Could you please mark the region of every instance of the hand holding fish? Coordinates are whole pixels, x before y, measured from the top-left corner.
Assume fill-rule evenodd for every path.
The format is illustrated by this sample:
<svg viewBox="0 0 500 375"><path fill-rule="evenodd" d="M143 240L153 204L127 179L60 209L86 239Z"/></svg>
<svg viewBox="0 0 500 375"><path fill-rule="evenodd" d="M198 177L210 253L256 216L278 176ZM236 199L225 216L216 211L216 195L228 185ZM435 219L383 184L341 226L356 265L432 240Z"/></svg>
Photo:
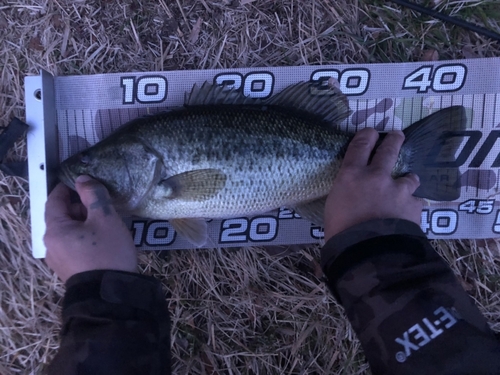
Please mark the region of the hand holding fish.
<svg viewBox="0 0 500 375"><path fill-rule="evenodd" d="M82 202L73 204L70 201L70 190L62 184L57 185L49 196L46 205L45 221L47 230L44 239L47 250L46 261L49 266L64 282L76 273L100 269L109 269L133 272L137 272L137 252L129 231L115 210L111 203L108 191L102 184L86 176L82 176L77 179L75 186Z"/></svg>
<svg viewBox="0 0 500 375"><path fill-rule="evenodd" d="M399 152L405 138L402 132L390 132L376 149L372 159L370 160L379 136L373 128L367 128L358 132L349 145L343 162L326 202L325 213L325 237L326 241L336 234L350 227L372 219L395 218L405 219L420 224L420 218L422 207L422 201L412 195L420 185L419 179L416 174L410 174L394 179L391 174L398 157Z"/></svg>

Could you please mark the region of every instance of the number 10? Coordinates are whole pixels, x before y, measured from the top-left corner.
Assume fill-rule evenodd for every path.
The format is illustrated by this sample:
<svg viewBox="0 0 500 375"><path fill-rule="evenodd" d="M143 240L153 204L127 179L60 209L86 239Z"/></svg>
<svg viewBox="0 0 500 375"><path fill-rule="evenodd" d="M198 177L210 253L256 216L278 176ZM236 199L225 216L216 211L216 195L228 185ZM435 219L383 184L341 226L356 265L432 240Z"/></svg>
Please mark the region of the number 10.
<svg viewBox="0 0 500 375"><path fill-rule="evenodd" d="M159 103L164 101L167 96L167 80L161 76L144 76L138 78L136 82L136 77L122 77L120 82L123 89L123 104L134 104L136 101L140 103Z"/></svg>

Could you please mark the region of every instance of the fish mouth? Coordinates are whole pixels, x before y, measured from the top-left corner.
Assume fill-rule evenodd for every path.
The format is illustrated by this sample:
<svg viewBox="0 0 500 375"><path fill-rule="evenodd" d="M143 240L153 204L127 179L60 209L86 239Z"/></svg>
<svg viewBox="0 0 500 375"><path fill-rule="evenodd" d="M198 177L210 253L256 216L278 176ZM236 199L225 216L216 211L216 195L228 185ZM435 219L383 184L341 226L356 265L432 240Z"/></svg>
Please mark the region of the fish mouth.
<svg viewBox="0 0 500 375"><path fill-rule="evenodd" d="M58 176L60 180L60 181L69 187L74 190L76 190L75 185L75 181L77 177L78 176L74 175L64 164L60 166Z"/></svg>

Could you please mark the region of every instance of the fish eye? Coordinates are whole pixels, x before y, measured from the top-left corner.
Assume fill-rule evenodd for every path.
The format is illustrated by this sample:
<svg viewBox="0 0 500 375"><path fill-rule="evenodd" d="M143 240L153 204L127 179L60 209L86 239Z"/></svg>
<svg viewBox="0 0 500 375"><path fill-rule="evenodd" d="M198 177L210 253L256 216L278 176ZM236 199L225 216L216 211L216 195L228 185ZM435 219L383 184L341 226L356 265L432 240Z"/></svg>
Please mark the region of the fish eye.
<svg viewBox="0 0 500 375"><path fill-rule="evenodd" d="M90 161L90 158L88 154L84 153L82 153L80 157L80 160L81 164L86 165L88 165Z"/></svg>

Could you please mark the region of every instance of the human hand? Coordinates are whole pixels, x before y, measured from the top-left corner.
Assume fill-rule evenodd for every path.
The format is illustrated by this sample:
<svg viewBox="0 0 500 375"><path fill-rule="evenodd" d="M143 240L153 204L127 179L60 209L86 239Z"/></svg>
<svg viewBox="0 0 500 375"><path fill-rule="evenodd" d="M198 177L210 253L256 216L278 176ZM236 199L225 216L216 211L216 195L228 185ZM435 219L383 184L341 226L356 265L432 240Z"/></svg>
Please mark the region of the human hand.
<svg viewBox="0 0 500 375"><path fill-rule="evenodd" d="M46 232L44 238L44 242L47 249L46 263L60 278L64 282L76 273L100 269L107 269L137 272L137 252L130 233L112 205L108 191L103 185L87 176L79 176L76 181L75 186L82 202L74 204L70 203L70 189L61 183L56 186L49 196L46 205L45 212Z"/></svg>
<svg viewBox="0 0 500 375"><path fill-rule="evenodd" d="M327 199L325 210L325 223L324 232L326 241L336 234L352 226L372 219L397 218L408 220L420 225L420 220L422 208L422 201L412 195L420 184L417 175L411 174L395 179L391 177L392 170L397 160L400 149L404 141L404 133L397 131L388 133L376 151L370 163L369 159L379 137L378 132L370 127L358 132L349 145L344 160Z"/></svg>

